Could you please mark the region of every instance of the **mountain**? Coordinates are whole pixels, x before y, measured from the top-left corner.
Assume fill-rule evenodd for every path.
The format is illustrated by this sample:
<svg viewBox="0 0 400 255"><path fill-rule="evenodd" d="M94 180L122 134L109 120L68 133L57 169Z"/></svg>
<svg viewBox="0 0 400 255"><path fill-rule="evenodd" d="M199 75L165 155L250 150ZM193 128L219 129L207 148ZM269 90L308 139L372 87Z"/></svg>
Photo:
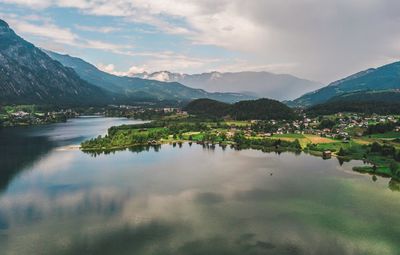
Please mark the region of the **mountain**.
<svg viewBox="0 0 400 255"><path fill-rule="evenodd" d="M190 87L203 89L209 91L230 91L242 93L246 93L252 96L273 98L279 100L284 100L293 99L301 95L306 91L310 91L321 87L323 85L316 82L298 78L294 76L285 74L275 74L268 72L231 72L225 73L217 72L213 72L198 74L185 74L173 73L166 71L160 71L161 72L135 74L135 77L161 81L178 82Z"/></svg>
<svg viewBox="0 0 400 255"><path fill-rule="evenodd" d="M392 90L374 91L367 91L348 93L333 97L327 102L381 102L396 103L400 103L400 89L396 90Z"/></svg>
<svg viewBox="0 0 400 255"><path fill-rule="evenodd" d="M309 106L323 103L336 96L343 94L367 91L380 91L400 89L400 62L396 62L377 68L372 68L355 74L340 80L334 82L325 87L310 93L308 93L289 103L291 106Z"/></svg>
<svg viewBox="0 0 400 255"><path fill-rule="evenodd" d="M121 94L129 98L135 99L162 100L176 100L180 101L185 100L191 100L201 98L209 98L227 102L234 102L246 99L252 99L254 97L238 93L210 93L201 89L194 89L183 85L177 82L166 82L154 80L149 80L136 77L117 76L101 71L93 65L79 58L64 55L49 51L45 51L49 56L65 65L74 69L82 79L103 89L114 93Z"/></svg>
<svg viewBox="0 0 400 255"><path fill-rule="evenodd" d="M97 104L111 101L111 97L103 90L90 84L79 77L73 69L65 67L60 63L52 59L46 54L32 44L19 37L9 26L5 21L0 20L0 100L1 104L45 104L68 105Z"/></svg>
<svg viewBox="0 0 400 255"><path fill-rule="evenodd" d="M348 112L365 113L372 114L370 113L383 114L400 114L400 90L395 90L393 91L368 91L349 93L343 94L332 98L326 102L321 104L318 104L307 109L307 112L312 115L325 115L334 114L340 112Z"/></svg>
<svg viewBox="0 0 400 255"><path fill-rule="evenodd" d="M293 110L279 101L263 98L262 99L241 101L233 104L228 104L208 99L199 99L191 102L183 109L191 114L202 115L214 117L221 117L228 116L236 120L250 120L254 119L261 120L267 120L274 119L278 120L283 119L291 119L295 118L295 114Z"/></svg>

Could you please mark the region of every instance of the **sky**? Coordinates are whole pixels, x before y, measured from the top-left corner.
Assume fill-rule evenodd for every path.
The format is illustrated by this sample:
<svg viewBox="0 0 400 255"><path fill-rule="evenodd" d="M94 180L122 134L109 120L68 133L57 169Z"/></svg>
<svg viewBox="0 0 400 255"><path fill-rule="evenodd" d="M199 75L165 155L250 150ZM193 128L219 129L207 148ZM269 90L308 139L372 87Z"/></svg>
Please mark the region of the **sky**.
<svg viewBox="0 0 400 255"><path fill-rule="evenodd" d="M199 73L213 71L231 72L242 71L268 71L276 73L286 73L321 82L327 83L365 69L397 61L400 57L400 1L390 0L295 0L142 0L0 0L0 18L5 20L20 36L42 48L79 57L108 72L121 75L165 70L183 73Z"/></svg>

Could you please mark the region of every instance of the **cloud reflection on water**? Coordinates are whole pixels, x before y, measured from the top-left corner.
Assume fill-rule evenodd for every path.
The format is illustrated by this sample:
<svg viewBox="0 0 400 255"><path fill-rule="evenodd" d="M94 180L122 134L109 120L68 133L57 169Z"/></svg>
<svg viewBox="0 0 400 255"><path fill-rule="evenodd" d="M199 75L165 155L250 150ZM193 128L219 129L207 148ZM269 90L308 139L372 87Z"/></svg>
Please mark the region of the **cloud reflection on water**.
<svg viewBox="0 0 400 255"><path fill-rule="evenodd" d="M66 161L65 171L57 171L63 164L54 164L62 153L58 152L52 154L15 181L8 193L2 195L0 199L0 223L1 229L0 244L6 244L6 253L27 254L34 250L39 254L101 254L171 254L367 254L393 254L399 230L395 228L388 228L388 224L399 220L399 205L391 202L397 195L388 193L380 185L371 186L364 177L358 178L343 171L336 171L337 161L333 160L324 161L314 157L284 153L279 156L252 151L216 150L211 153L198 146L178 148L166 145L158 152L151 151L135 154L128 151L93 158L78 151L67 152L72 158ZM390 209L379 222L375 220L376 215L382 215L382 208ZM372 206L370 197L375 201Z"/></svg>

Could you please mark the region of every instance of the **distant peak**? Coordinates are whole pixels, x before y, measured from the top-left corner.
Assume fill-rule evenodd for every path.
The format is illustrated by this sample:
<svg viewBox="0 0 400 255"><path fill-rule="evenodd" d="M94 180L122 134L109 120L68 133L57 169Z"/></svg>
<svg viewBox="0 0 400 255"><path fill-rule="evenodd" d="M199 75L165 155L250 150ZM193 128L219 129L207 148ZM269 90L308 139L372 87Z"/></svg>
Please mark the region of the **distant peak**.
<svg viewBox="0 0 400 255"><path fill-rule="evenodd" d="M0 35L5 36L3 35L8 35L13 32L9 26L8 23L3 20L0 19Z"/></svg>
<svg viewBox="0 0 400 255"><path fill-rule="evenodd" d="M0 19L0 27L5 28L9 28L9 27L8 23L3 20Z"/></svg>

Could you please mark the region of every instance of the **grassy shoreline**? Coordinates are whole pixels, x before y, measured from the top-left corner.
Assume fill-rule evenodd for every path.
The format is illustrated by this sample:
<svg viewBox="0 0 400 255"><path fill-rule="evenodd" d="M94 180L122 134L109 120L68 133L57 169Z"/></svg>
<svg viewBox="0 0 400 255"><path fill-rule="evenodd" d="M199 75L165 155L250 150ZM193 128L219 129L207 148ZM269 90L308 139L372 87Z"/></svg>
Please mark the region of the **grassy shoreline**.
<svg viewBox="0 0 400 255"><path fill-rule="evenodd" d="M282 152L286 151L299 152L303 152L314 156L323 157L325 152L330 151L330 156L337 157L339 161L362 160L370 165L358 166L354 167L354 171L395 178L396 180L400 180L400 163L399 159L400 153L395 147L384 143L359 143L356 139L344 142L339 140L312 135L298 134L289 134L275 135L271 137L264 137L251 130L249 125L244 126L235 125L234 129L226 123L208 121L192 122L185 120L169 121L153 122L137 125L128 125L116 127L111 127L108 131L107 135L98 137L81 143L81 150L88 153L92 152L97 153L128 149L137 146L158 146L164 144L170 144L197 143L213 147L218 144L225 146L231 146L236 149L254 149L266 152Z"/></svg>

